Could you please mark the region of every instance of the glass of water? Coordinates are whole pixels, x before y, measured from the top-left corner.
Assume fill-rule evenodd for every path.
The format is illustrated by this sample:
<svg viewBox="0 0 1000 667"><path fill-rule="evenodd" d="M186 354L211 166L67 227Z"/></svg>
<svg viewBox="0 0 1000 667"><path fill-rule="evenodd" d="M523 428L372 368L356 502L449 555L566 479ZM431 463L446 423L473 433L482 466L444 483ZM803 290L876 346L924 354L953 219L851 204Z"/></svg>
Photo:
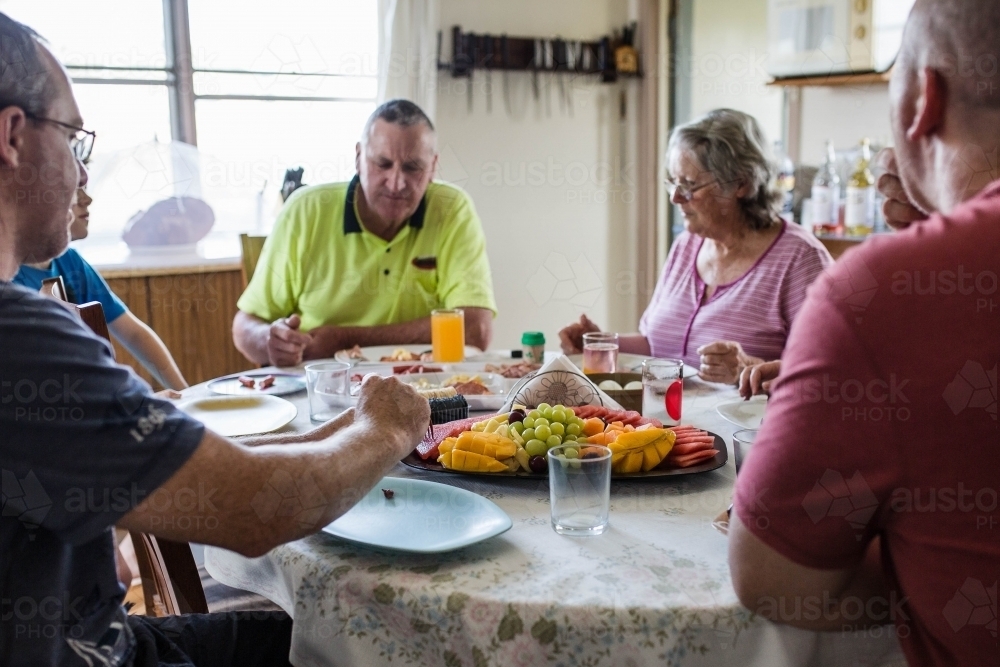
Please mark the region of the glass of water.
<svg viewBox="0 0 1000 667"><path fill-rule="evenodd" d="M745 429L734 432L733 438L735 466L738 473L751 450L758 432L756 429Z"/></svg>
<svg viewBox="0 0 1000 667"><path fill-rule="evenodd" d="M609 523L611 462L611 450L606 447L590 445L585 446L561 445L549 449L547 453L551 508L551 520L553 528L559 534L571 536L590 536L603 534Z"/></svg>
<svg viewBox="0 0 1000 667"><path fill-rule="evenodd" d="M317 362L305 366L310 412L310 417L313 422L325 422L337 416L351 405L351 400L349 394L349 378L350 364L342 362Z"/></svg>
<svg viewBox="0 0 1000 667"><path fill-rule="evenodd" d="M583 370L585 374L600 373L612 373L616 371L619 348L619 334L610 332L592 332L583 334Z"/></svg>
<svg viewBox="0 0 1000 667"><path fill-rule="evenodd" d="M680 424L682 412L684 362L678 359L649 359L643 362L642 373L643 394L642 411L643 416L660 420L664 426L675 426Z"/></svg>

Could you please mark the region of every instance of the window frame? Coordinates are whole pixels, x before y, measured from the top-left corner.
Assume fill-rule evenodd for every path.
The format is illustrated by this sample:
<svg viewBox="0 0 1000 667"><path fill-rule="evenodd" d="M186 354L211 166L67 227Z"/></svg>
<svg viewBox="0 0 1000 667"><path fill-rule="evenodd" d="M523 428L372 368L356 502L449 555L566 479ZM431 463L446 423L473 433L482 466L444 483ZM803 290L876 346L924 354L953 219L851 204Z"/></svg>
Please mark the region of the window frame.
<svg viewBox="0 0 1000 667"><path fill-rule="evenodd" d="M376 102L376 97L307 96L232 94L195 94L194 73L240 74L249 75L287 75L289 72L274 72L261 70L203 69L193 67L190 21L187 0L162 0L166 62L166 68L102 66L98 65L66 66L75 84L162 85L167 87L172 139L197 147L196 100L207 100L356 102ZM113 76L116 72L138 74L146 71L165 75L164 79ZM347 75L332 73L296 73L300 76L315 76L333 78ZM97 72L105 73L109 76L92 76ZM376 78L354 75L350 75L354 78Z"/></svg>

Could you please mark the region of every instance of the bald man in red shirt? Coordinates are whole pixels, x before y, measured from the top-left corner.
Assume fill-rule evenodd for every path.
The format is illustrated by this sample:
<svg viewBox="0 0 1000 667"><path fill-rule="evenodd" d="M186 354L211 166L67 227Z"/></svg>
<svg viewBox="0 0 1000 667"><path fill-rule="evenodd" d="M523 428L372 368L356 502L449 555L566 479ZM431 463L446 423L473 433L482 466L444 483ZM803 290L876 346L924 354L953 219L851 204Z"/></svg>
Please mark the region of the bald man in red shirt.
<svg viewBox="0 0 1000 667"><path fill-rule="evenodd" d="M814 286L792 330L764 424L738 478L730 529L730 565L735 588L743 604L774 621L811 629L845 631L893 623L910 665L998 664L997 583L1000 573L1000 435L997 418L997 367L1000 356L1000 70L1000 4L994 0L916 0L890 86L891 113L901 191L889 204L910 221L927 218L895 234L872 239L844 256Z"/></svg>

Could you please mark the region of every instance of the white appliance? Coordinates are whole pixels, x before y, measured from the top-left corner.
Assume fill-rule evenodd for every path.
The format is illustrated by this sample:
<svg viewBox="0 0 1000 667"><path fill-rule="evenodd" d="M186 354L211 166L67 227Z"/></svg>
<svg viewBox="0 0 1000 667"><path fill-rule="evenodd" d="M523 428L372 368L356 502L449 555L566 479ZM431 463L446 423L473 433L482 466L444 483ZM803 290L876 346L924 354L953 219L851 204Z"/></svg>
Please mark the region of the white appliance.
<svg viewBox="0 0 1000 667"><path fill-rule="evenodd" d="M915 0L769 0L768 13L769 73L776 78L811 75L886 71L893 63L900 47L903 28Z"/></svg>

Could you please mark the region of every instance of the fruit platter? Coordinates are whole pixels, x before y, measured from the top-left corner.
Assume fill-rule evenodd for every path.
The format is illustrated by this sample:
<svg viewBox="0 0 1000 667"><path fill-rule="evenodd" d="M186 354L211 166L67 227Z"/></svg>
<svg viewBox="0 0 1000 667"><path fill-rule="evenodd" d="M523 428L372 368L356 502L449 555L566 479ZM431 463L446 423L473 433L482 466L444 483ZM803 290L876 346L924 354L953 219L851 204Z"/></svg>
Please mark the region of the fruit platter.
<svg viewBox="0 0 1000 667"><path fill-rule="evenodd" d="M541 403L532 409L517 405L508 413L481 415L433 426L415 450L402 461L410 467L438 472L532 478L544 477L547 473L547 453L553 446L568 445L564 452L567 458L586 458L599 455L598 446L608 447L612 453L612 478L637 479L690 474L717 469L727 462L727 450L720 436L686 425L665 427L657 420L643 417L637 412L590 405L571 407Z"/></svg>

